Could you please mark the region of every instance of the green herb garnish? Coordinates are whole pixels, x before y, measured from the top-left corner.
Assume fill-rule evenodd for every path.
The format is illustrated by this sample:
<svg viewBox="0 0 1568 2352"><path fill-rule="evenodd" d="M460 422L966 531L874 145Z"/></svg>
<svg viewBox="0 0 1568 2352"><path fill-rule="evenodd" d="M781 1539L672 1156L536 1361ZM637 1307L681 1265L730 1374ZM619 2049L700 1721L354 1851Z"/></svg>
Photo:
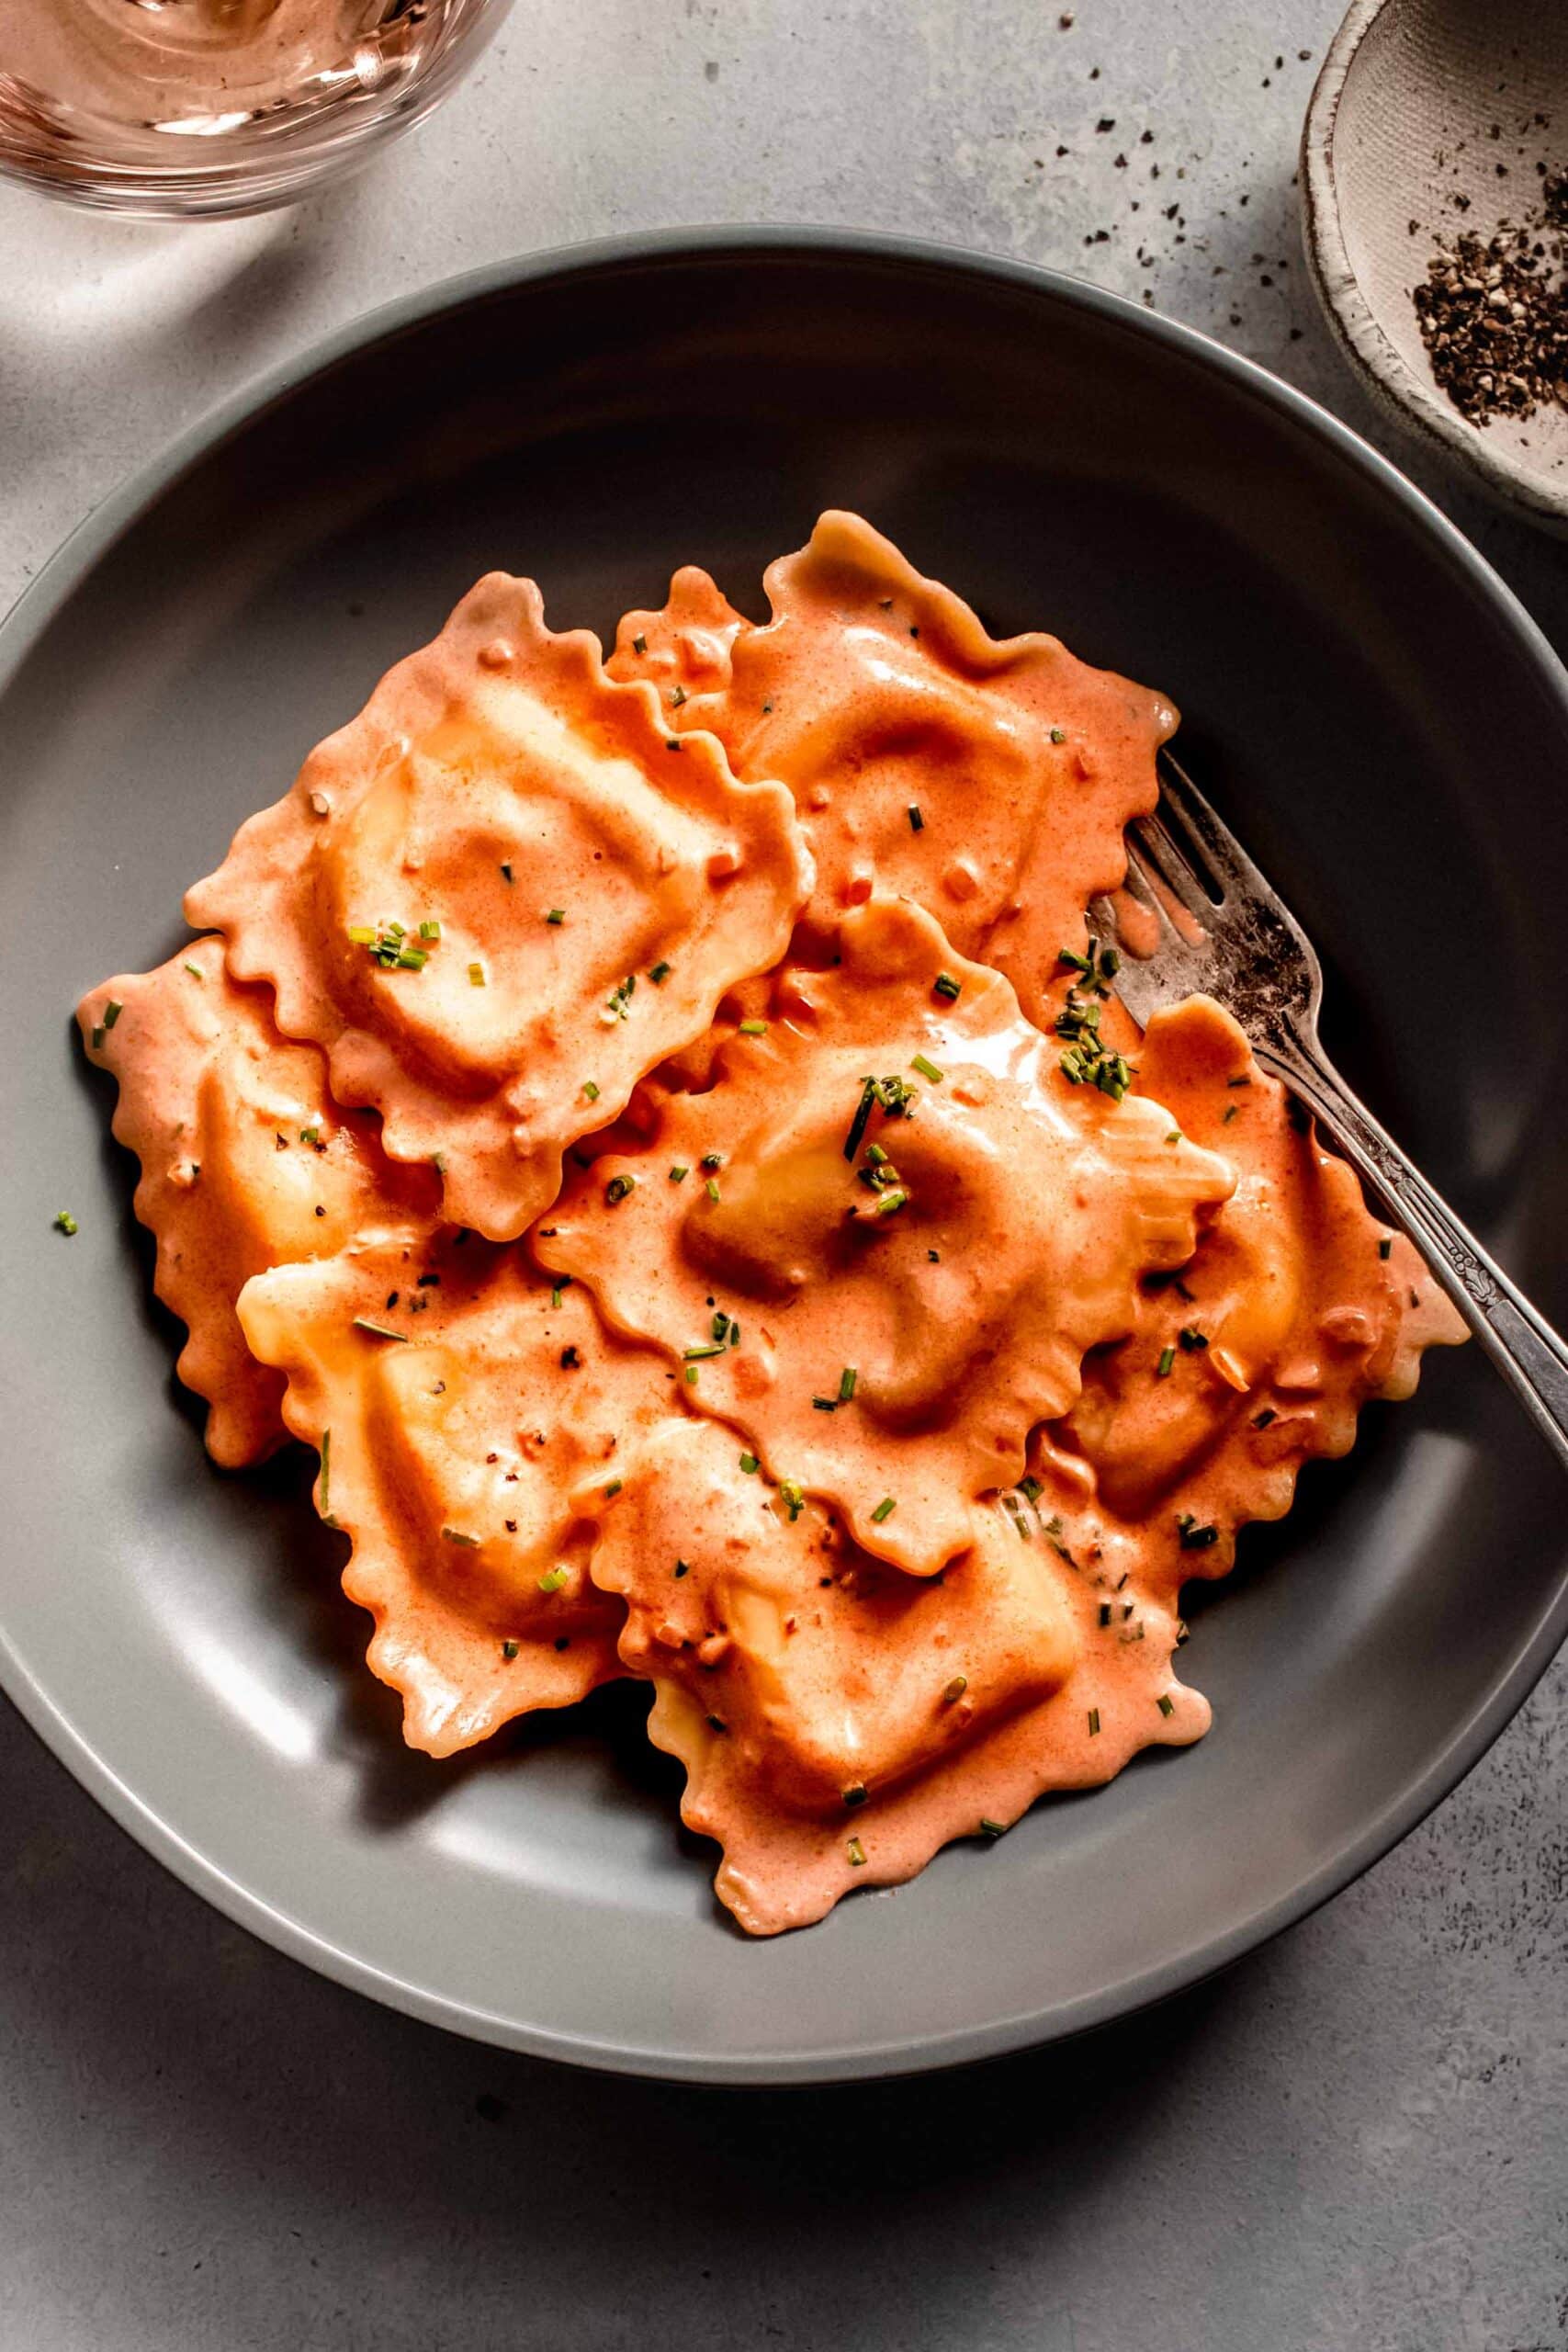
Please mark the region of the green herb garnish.
<svg viewBox="0 0 1568 2352"><path fill-rule="evenodd" d="M57 1213L52 1221L54 1228L68 1238L75 1236L79 1231L78 1222L71 1212L63 1209Z"/></svg>
<svg viewBox="0 0 1568 2352"><path fill-rule="evenodd" d="M883 1523L892 1515L897 1507L896 1498L890 1496L884 1498L871 1513L871 1518L874 1523Z"/></svg>
<svg viewBox="0 0 1568 2352"><path fill-rule="evenodd" d="M916 1054L911 1060L911 1068L931 1083L936 1084L943 1082L944 1073L922 1054Z"/></svg>

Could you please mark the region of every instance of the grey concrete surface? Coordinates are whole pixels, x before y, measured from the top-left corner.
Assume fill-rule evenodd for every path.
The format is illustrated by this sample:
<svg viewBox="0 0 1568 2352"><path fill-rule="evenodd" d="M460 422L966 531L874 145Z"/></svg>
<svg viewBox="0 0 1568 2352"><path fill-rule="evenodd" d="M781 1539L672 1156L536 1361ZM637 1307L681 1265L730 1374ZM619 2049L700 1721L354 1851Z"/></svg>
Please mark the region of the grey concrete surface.
<svg viewBox="0 0 1568 2352"><path fill-rule="evenodd" d="M208 1912L109 1825L0 1702L0 2352L701 2352L747 2344L980 2352L1548 2352L1568 2343L1567 1673L1562 1661L1486 1760L1435 1817L1330 1908L1209 1987L1091 2042L963 2077L835 2092L710 2094L581 2077L449 2040L313 1979ZM0 604L17 593L85 511L171 434L259 368L383 298L495 255L628 227L728 220L828 220L924 232L1075 269L1217 334L1374 431L1314 316L1299 254L1294 141L1336 0L1077 0L1072 26L1032 0L521 0L499 42L449 107L353 186L283 217L175 232L91 221L0 189ZM1568 650L1564 552L1423 474Z"/></svg>

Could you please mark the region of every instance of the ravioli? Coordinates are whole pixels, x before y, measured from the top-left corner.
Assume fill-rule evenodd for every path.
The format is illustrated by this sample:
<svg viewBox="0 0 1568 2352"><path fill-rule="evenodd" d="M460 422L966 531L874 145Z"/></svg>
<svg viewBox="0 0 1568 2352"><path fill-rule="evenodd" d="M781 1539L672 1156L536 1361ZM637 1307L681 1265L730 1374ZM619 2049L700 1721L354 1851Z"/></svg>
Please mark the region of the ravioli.
<svg viewBox="0 0 1568 2352"><path fill-rule="evenodd" d="M330 1254L367 1226L434 1207L439 1190L432 1170L399 1168L386 1159L373 1114L339 1111L327 1092L325 1059L314 1046L286 1041L276 1031L268 990L237 986L227 970L221 940L197 939L149 975L119 975L84 996L76 1014L89 1057L114 1074L120 1091L112 1130L141 1162L135 1213L156 1238L156 1295L189 1329L177 1365L182 1382L209 1403L206 1442L216 1462L233 1469L259 1461L284 1441L280 1378L250 1355L233 1306L250 1276L280 1262Z"/></svg>
<svg viewBox="0 0 1568 2352"><path fill-rule="evenodd" d="M684 723L682 715L691 696L721 691L729 684L734 642L750 626L703 569L688 564L672 574L667 604L660 610L628 612L618 625L615 648L605 667L617 681L647 679L656 685L663 713L677 726Z"/></svg>
<svg viewBox="0 0 1568 2352"><path fill-rule="evenodd" d="M1100 1504L1137 1535L1147 1577L1172 1595L1186 1577L1224 1573L1240 1523L1284 1516L1304 1460L1348 1453L1363 1403L1413 1394L1425 1347L1462 1341L1466 1329L1408 1241L1370 1213L1352 1169L1325 1148L1280 1086L1259 1069L1238 1023L1213 1000L1199 997L1154 1016L1137 1051L1138 1085L1154 1092L1191 1138L1224 1152L1239 1171L1235 1193L1204 1230L1192 1261L1176 1280L1145 1283L1134 1335L1086 1363L1082 1393L1056 1435L1090 1464Z"/></svg>
<svg viewBox="0 0 1568 2352"><path fill-rule="evenodd" d="M625 1667L656 1685L649 1736L686 1766L682 1819L725 1849L715 1889L748 1932L764 1936L815 1921L854 1887L908 1880L953 1838L998 1836L1045 1788L1108 1780L1140 1747L1190 1742L1208 1726L1207 1704L1173 1677L1174 1621L1125 1585L1116 1593L1096 1565L1069 1566L1038 1492L973 1510L967 1548L939 1580L910 1578L864 1553L815 1502L797 1500L741 1469L734 1439L715 1423L671 1422L649 1435L612 1498L600 1488L581 1498L601 1524L592 1575L627 1606L619 1651Z"/></svg>
<svg viewBox="0 0 1568 2352"><path fill-rule="evenodd" d="M1187 1142L1156 1103L1067 1083L1055 1048L1024 1021L1006 979L955 956L931 917L906 902L878 900L845 918L835 969L781 974L770 1021L745 1023L718 1052L712 1090L663 1097L649 1141L579 1170L536 1239L543 1261L588 1282L617 1329L654 1342L682 1367L693 1403L740 1429L771 1472L832 1503L863 1548L918 1576L934 1573L969 1541L971 1502L1021 1473L1030 1428L1072 1404L1085 1351L1132 1328L1139 1274L1185 1264L1196 1244L1200 1213L1227 1198L1234 1182L1224 1160Z"/></svg>
<svg viewBox="0 0 1568 2352"><path fill-rule="evenodd" d="M692 698L665 702L672 725L714 730L739 775L780 778L792 788L818 869L803 944L829 946L841 914L875 892L908 895L939 918L956 949L1007 974L1030 1018L1042 1021L1062 945L1081 945L1087 901L1120 884L1126 869L1122 826L1157 802L1155 752L1176 728L1176 712L1161 695L1078 661L1056 639L1039 632L996 641L953 592L919 575L892 544L855 514L826 512L805 549L773 562L765 576L773 620L728 638L728 674L705 694L675 680ZM728 631L730 608L704 573L678 573L665 616L638 615L622 628L617 657L624 673L664 679L703 614L712 640Z"/></svg>
<svg viewBox="0 0 1568 2352"><path fill-rule="evenodd" d="M402 1695L407 1743L437 1757L469 1747L526 1711L568 1705L620 1671L615 1645L621 1609L588 1580L592 1530L570 1499L579 1482L611 1487L633 1442L671 1410L673 1386L658 1359L607 1334L580 1287L552 1285L514 1249L499 1249L448 1227L423 1227L347 1249L332 1262L285 1266L248 1284L238 1307L250 1346L288 1385L282 1411L291 1431L319 1451L318 1510L353 1542L344 1590L377 1621L367 1659L374 1674Z"/></svg>
<svg viewBox="0 0 1568 2352"><path fill-rule="evenodd" d="M811 865L783 786L738 784L715 741L670 730L648 685L612 684L588 632L548 633L534 583L491 573L461 601L438 639L389 671L359 717L315 749L286 798L243 825L221 868L186 895L189 919L224 931L235 977L273 983L281 1029L326 1049L335 1097L381 1111L388 1154L440 1169L446 1216L498 1240L516 1237L556 1194L563 1150L617 1115L645 1071L702 1034L726 988L776 960L811 886Z"/></svg>

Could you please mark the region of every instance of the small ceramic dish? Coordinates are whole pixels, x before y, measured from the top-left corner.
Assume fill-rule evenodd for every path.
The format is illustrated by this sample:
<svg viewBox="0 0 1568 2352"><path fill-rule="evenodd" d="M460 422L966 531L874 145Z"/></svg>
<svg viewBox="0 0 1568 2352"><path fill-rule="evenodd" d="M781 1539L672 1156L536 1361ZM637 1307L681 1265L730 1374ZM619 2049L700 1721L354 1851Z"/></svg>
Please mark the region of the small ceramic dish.
<svg viewBox="0 0 1568 2352"><path fill-rule="evenodd" d="M1530 414L1470 422L1436 381L1413 300L1433 256L1470 234L1486 244L1497 232L1539 220L1545 180L1568 169L1568 12L1538 0L1356 0L1328 51L1307 116L1301 160L1308 270L1339 343L1363 384L1404 423L1464 463L1496 493L1547 525L1568 530L1568 403L1549 400Z"/></svg>

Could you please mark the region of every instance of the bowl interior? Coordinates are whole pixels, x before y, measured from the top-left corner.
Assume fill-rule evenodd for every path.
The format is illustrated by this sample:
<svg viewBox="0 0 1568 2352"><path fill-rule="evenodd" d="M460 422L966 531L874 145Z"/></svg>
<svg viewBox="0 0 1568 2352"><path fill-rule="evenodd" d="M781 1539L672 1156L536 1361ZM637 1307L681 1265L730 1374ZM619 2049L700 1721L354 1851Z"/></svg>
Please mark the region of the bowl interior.
<svg viewBox="0 0 1568 2352"><path fill-rule="evenodd" d="M337 352L195 452L140 508L99 521L0 635L0 947L6 1018L0 1447L11 1527L0 1600L0 1676L69 1762L141 1838L240 1918L345 1980L470 2032L596 2063L737 2079L907 2068L1021 2045L1174 1989L1297 1914L1393 1841L1500 1726L1562 1631L1564 1568L1559 1474L1472 1351L1435 1361L1414 1405L1371 1411L1354 1460L1309 1472L1297 1514L1249 1541L1240 1575L1194 1605L1190 1675L1215 1702L1216 1729L1195 1751L1145 1758L1103 1794L1044 1804L997 1848L953 1849L907 1891L850 1900L821 1928L759 1948L733 1932L708 1893L712 1853L677 1832L671 1772L642 1747L639 1696L626 1689L446 1767L401 1750L394 1704L360 1664L367 1623L337 1593L334 1542L311 1519L303 1457L243 1480L214 1474L170 1376L175 1329L152 1306L105 1086L78 1064L67 1014L83 986L171 951L181 888L484 568L536 573L554 625L613 623L694 559L755 613L761 567L831 502L859 507L1002 630L1047 624L1086 656L1163 686L1185 707L1184 752L1319 939L1329 972L1330 1036L1349 1074L1557 1317L1564 1315L1562 906L1568 876L1568 698L1551 658L1479 564L1336 427L1190 337L1064 281L881 248L757 242L739 248L654 249L479 287ZM70 1243L49 1231L62 1204L82 1225Z"/></svg>
<svg viewBox="0 0 1568 2352"><path fill-rule="evenodd" d="M1332 127L1334 178L1346 258L1364 303L1397 360L1461 435L1483 438L1490 457L1568 510L1568 356L1563 400L1540 405L1530 418L1494 417L1482 427L1467 422L1437 384L1412 298L1434 254L1472 235L1485 246L1499 231L1539 218L1545 178L1568 169L1568 14L1533 0L1386 0L1350 58ZM1562 230L1541 235L1548 255L1568 241Z"/></svg>

